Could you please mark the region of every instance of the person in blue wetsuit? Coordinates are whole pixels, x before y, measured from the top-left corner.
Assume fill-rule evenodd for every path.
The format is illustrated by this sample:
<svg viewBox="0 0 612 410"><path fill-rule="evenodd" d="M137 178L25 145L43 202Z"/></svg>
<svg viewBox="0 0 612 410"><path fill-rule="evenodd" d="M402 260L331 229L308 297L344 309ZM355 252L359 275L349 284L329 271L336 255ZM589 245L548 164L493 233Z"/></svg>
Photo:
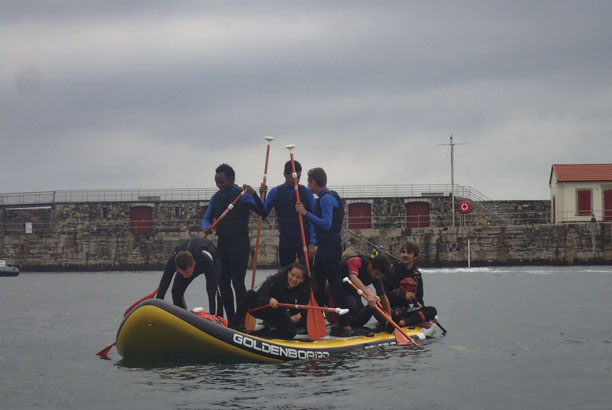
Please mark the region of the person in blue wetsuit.
<svg viewBox="0 0 612 410"><path fill-rule="evenodd" d="M295 206L296 198L291 161L287 161L284 166L284 183L272 188L265 198L265 204L268 214L273 207L278 218L279 240L279 266L284 267L304 257L304 253L298 217ZM313 260L316 250L316 236L313 225L307 218L303 218L304 230L309 259ZM315 200L309 188L299 184L298 188L301 201L307 211L313 211ZM301 176L302 167L298 161L294 160L298 182ZM260 187L260 195L264 195L267 191L267 186L262 183Z"/></svg>
<svg viewBox="0 0 612 410"><path fill-rule="evenodd" d="M249 227L249 220L250 212L253 211L262 216L266 214L266 209L262 201L252 187L246 184L241 188L235 184L235 173L232 167L227 164L221 164L216 169L215 182L219 190L211 197L208 208L202 222L202 228L206 236L214 232L212 224L228 207L243 189L245 193L235 205L217 225L216 230L218 237L217 247L221 257L221 273L220 284L221 296L230 326L237 326L234 308L234 291L237 302L246 295L246 288L244 283L250 250Z"/></svg>
<svg viewBox="0 0 612 410"><path fill-rule="evenodd" d="M221 273L220 264L220 256L217 249L210 240L199 237L182 240L176 247L173 253L167 261L157 292L156 298L163 300L174 275L174 279L171 291L173 302L176 306L186 309L186 304L184 298L184 293L191 282L200 274L204 274L206 278L206 287L209 303L209 313L213 315L217 314L217 306L215 302L215 297Z"/></svg>
<svg viewBox="0 0 612 410"><path fill-rule="evenodd" d="M309 212L301 202L296 204L296 210L310 221L315 227L317 242L317 248L313 270L313 277L315 284L315 296L320 306L328 304L325 298L325 285L327 281L333 298L341 308L350 308L350 302L342 288L340 266L342 251L341 232L344 216L344 204L337 192L327 189L327 177L324 169L316 167L308 170L308 186L311 192L318 196L313 212ZM343 330L340 336L350 336L352 332L348 323L349 318L341 316L339 320L339 325Z"/></svg>

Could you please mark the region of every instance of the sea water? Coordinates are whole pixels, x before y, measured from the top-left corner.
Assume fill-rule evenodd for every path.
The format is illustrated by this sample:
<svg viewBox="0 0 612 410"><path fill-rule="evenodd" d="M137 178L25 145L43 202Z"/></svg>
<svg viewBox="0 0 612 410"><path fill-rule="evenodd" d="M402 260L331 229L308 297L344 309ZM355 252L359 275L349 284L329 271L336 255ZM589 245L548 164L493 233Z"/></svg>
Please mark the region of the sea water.
<svg viewBox="0 0 612 410"><path fill-rule="evenodd" d="M449 332L421 342L421 347L391 346L348 353L328 359L267 364L225 364L175 363L133 365L125 364L113 348L110 360L102 360L94 354L113 341L126 308L156 288L162 272L22 273L17 277L0 279L0 409L209 409L213 408L330 409L430 408L447 409L576 409L609 409L612 401L612 266L592 267L504 267L449 269L423 269L426 303L438 307L440 322ZM188 307L207 306L204 276L195 280L186 293ZM258 270L258 284L273 271Z"/></svg>

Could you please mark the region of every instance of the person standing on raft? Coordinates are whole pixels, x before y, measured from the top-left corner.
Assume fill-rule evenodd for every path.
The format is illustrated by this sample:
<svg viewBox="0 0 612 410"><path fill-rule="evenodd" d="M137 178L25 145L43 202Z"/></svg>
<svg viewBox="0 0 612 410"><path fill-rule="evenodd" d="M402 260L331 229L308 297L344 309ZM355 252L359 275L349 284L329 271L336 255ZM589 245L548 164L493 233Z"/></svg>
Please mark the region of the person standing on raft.
<svg viewBox="0 0 612 410"><path fill-rule="evenodd" d="M249 224L249 218L251 210L262 216L266 213L265 206L253 188L246 184L241 188L235 184L235 173L232 167L225 163L218 166L215 171L215 182L219 190L211 197L208 208L202 222L202 228L205 236L214 232L213 223L243 191L242 196L215 228L218 238L217 246L221 257L221 269L220 288L223 305L227 314L227 319L231 326L237 326L234 308L234 291L237 302L246 295L245 279L250 251Z"/></svg>

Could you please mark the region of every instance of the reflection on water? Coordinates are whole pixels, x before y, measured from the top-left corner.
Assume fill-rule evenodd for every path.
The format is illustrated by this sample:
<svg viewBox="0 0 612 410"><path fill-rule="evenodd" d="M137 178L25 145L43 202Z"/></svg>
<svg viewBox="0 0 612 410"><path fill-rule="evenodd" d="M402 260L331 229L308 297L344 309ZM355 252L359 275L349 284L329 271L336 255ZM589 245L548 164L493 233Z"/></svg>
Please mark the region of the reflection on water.
<svg viewBox="0 0 612 410"><path fill-rule="evenodd" d="M426 358L431 356L426 341L420 348L408 346L382 346L366 350L342 353L326 359L302 361L289 361L276 364L251 364L187 363L181 360L133 363L120 360L115 364L119 368L143 374L142 384L150 386L150 379L156 376L155 388L171 394L181 392L207 396L203 399L210 406L237 408L253 408L272 407L270 403L292 403L292 406L283 408L338 408L349 402L358 407L361 400L369 400L367 392L375 388L384 389L388 380L399 372L403 374L416 370L414 363L418 365L420 356ZM336 398L342 402L336 402L329 398ZM359 389L363 389L363 393L356 393Z"/></svg>

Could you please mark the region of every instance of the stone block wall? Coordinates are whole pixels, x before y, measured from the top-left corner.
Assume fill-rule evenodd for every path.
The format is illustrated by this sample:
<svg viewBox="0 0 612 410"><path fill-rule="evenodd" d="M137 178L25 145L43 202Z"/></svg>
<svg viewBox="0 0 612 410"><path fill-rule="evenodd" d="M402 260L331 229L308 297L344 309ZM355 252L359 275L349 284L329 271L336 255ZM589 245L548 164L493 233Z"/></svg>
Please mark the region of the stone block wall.
<svg viewBox="0 0 612 410"><path fill-rule="evenodd" d="M149 202L126 202L58 203L39 208L0 208L0 258L25 270L35 271L58 270L161 270L173 249L181 239L201 235L201 222L207 201L153 201ZM367 229L349 229L347 225L343 232L344 246L366 254L379 245L397 257L401 244L408 239L414 240L423 248L419 258L422 266L467 266L468 240L472 266L531 264L612 264L612 225L608 223L579 223L555 225L546 223L499 225L477 209L464 220L457 220L458 226L450 228L449 197L420 198L375 198L370 200L372 207L372 227ZM278 239L274 210L262 223L258 263L259 267L272 267L277 265ZM430 202L431 228L406 228L405 203L412 200ZM130 211L134 206L147 206L153 209L152 233L131 233ZM519 219L526 205L536 221L550 209L549 201L500 201L500 206L514 211ZM250 219L252 259L255 247L258 218L254 216ZM26 221L32 224L32 233L25 233ZM217 241L213 234L210 239Z"/></svg>

